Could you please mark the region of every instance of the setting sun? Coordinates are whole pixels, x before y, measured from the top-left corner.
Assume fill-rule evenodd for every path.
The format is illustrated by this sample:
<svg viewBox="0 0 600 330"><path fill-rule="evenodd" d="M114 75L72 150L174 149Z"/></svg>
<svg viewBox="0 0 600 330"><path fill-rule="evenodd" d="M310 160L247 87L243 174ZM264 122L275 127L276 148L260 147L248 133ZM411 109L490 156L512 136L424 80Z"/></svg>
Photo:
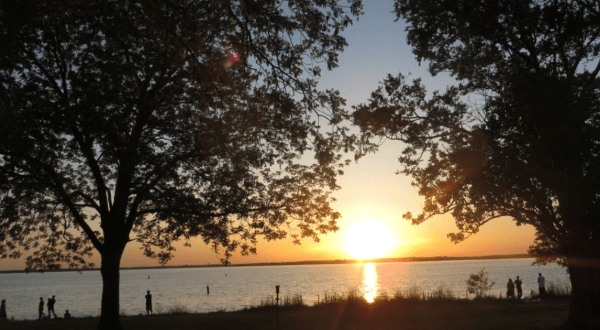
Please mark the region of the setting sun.
<svg viewBox="0 0 600 330"><path fill-rule="evenodd" d="M393 237L390 233L390 229L385 225L378 221L369 220L361 222L350 228L346 236L346 249L353 258L360 259L368 259L385 257L396 243Z"/></svg>

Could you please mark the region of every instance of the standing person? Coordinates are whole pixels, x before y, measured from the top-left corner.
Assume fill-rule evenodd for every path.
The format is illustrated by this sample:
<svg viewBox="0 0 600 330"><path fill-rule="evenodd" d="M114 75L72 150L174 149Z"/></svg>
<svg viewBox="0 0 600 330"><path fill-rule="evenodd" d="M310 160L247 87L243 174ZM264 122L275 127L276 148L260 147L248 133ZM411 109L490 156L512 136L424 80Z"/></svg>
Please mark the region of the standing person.
<svg viewBox="0 0 600 330"><path fill-rule="evenodd" d="M64 315L64 319L70 319L71 317L71 315L67 309Z"/></svg>
<svg viewBox="0 0 600 330"><path fill-rule="evenodd" d="M39 319L41 320L44 315L43 312L44 308L44 304L43 297L40 297L39 308Z"/></svg>
<svg viewBox="0 0 600 330"><path fill-rule="evenodd" d="M517 290L517 296L519 300L521 299L522 295L522 282L519 278L519 276L517 276L516 280L514 282L515 285Z"/></svg>
<svg viewBox="0 0 600 330"><path fill-rule="evenodd" d="M546 297L545 282L545 278L543 277L541 273L539 273L539 276L537 280L538 281L539 289L539 294L540 298L544 298Z"/></svg>
<svg viewBox="0 0 600 330"><path fill-rule="evenodd" d="M512 279L509 278L509 280L507 284L507 292L506 294L508 299L513 298L514 298L514 290L515 286L512 280Z"/></svg>
<svg viewBox="0 0 600 330"><path fill-rule="evenodd" d="M48 310L48 319L51 319L52 317L51 313L50 312L52 303L52 299L48 297L46 305Z"/></svg>
<svg viewBox="0 0 600 330"><path fill-rule="evenodd" d="M149 289L147 292L147 295L145 296L146 300L146 308L147 314L152 314L152 294L151 296Z"/></svg>
<svg viewBox="0 0 600 330"><path fill-rule="evenodd" d="M47 305L48 311L48 317L51 318L52 316L53 313L56 320L57 316L54 310L54 306L56 301L55 296L52 296L52 298L49 298L48 301Z"/></svg>
<svg viewBox="0 0 600 330"><path fill-rule="evenodd" d="M7 320L6 304L6 300L3 299L1 302L0 309L0 321L3 321Z"/></svg>

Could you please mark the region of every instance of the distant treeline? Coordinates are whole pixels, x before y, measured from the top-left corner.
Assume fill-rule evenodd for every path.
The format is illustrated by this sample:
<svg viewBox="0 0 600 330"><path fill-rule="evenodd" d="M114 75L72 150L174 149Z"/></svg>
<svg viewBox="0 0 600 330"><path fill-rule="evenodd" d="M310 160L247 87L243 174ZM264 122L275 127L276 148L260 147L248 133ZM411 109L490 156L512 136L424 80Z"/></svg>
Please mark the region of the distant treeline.
<svg viewBox="0 0 600 330"><path fill-rule="evenodd" d="M509 255L472 256L458 257L445 256L423 257L386 258L366 259L359 260L353 259L320 260L310 261L286 262L258 263L246 264L233 264L228 266L262 266L285 265L301 265L324 264L342 264L365 263L375 263L398 262L413 262L436 261L470 260L499 259L535 258L535 255L525 254L511 254Z"/></svg>
<svg viewBox="0 0 600 330"><path fill-rule="evenodd" d="M221 264L190 265L174 266L161 266L139 267L123 267L122 270L129 269L166 269L189 268L218 267L233 267L256 266L274 266L297 265L310 265L333 264L375 263L400 262L414 262L437 261L473 260L498 259L536 258L534 255L526 254L511 254L509 255L472 256L460 257L443 256L427 257L415 257L393 258L382 258L358 260L354 259L319 260L307 261L285 262L256 263L238 264L230 264L226 266ZM46 272L67 271L77 271L100 270L97 268L91 269L71 269L49 270ZM0 271L0 273L23 273L23 270L8 270L6 271Z"/></svg>

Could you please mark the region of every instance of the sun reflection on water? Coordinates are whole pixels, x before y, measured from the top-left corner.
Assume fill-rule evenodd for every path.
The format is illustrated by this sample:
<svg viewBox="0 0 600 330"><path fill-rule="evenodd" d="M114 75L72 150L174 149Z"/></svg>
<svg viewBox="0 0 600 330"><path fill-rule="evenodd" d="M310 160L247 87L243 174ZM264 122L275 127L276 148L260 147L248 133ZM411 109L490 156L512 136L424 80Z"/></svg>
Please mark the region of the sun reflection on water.
<svg viewBox="0 0 600 330"><path fill-rule="evenodd" d="M377 295L378 289L378 278L376 269L375 264L371 263L365 263L363 270L363 287L364 297L367 302L373 303Z"/></svg>

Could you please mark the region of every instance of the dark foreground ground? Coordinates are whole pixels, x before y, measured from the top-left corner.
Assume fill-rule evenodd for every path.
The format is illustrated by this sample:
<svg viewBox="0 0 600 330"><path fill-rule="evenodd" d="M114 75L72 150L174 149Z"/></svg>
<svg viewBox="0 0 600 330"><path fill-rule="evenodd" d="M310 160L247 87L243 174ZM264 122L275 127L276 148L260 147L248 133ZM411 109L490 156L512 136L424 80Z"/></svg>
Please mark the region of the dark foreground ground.
<svg viewBox="0 0 600 330"><path fill-rule="evenodd" d="M382 302L369 305L361 300L323 304L315 307L293 306L279 309L279 329L304 329L309 330L332 329L374 330L381 329L413 329L418 330L437 329L454 329L459 330L484 329L559 329L567 317L569 302L566 298L546 301L528 303L502 300L471 301L462 300ZM222 330L233 329L277 329L275 307L263 307L244 311L195 314L141 316L123 316L122 322L125 329L142 329L146 330L171 329L216 329ZM0 330L48 329L96 329L98 318L83 318L66 320L30 321L4 322L0 323Z"/></svg>

